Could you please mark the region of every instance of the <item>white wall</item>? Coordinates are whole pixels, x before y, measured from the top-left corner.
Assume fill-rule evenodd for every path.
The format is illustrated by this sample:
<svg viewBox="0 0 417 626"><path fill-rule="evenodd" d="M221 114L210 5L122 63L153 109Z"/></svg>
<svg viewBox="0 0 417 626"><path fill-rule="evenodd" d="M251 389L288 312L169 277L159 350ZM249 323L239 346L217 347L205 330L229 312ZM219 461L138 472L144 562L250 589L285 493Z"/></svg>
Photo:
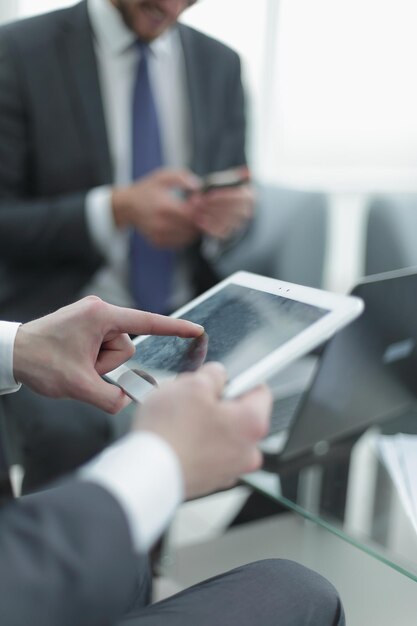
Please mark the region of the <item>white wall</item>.
<svg viewBox="0 0 417 626"><path fill-rule="evenodd" d="M318 185L357 190L416 187L417 175L417 90L415 78L415 60L417 56L417 40L414 33L414 26L417 20L417 3L413 0L298 0L281 0L281 13L277 41L277 74L271 96L276 106L277 122L272 128L272 136L263 169L272 177L279 170L281 176Z"/></svg>
<svg viewBox="0 0 417 626"><path fill-rule="evenodd" d="M2 0L0 3L0 24L11 20L15 18L17 14L17 4L18 0Z"/></svg>

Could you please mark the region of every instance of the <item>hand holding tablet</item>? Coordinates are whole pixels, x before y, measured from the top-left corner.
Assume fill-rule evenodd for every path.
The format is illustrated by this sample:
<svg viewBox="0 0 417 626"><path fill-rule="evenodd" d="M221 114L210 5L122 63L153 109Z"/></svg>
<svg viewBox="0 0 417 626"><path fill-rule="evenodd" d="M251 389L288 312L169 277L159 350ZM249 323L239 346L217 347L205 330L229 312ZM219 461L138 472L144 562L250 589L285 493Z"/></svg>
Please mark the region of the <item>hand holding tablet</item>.
<svg viewBox="0 0 417 626"><path fill-rule="evenodd" d="M150 336L135 339L136 352L132 358L105 377L124 389L127 394L138 402L142 401L154 387L149 377L157 384L175 377L178 373L195 370L206 361L219 361L225 366L228 377L224 397L236 397L268 379L295 359L311 351L360 314L363 308L362 302L359 298L337 294L260 276L246 272L237 272L174 313L172 317L188 319L205 327L205 335L196 339ZM133 370L137 370L147 375L136 375Z"/></svg>

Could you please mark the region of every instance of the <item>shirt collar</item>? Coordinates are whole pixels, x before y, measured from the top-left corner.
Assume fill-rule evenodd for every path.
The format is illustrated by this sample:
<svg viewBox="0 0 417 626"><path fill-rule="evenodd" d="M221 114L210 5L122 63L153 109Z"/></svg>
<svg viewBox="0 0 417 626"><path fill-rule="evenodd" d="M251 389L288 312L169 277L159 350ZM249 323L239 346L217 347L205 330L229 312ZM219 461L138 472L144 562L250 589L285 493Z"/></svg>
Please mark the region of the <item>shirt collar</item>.
<svg viewBox="0 0 417 626"><path fill-rule="evenodd" d="M131 48L136 41L136 35L125 24L119 12L113 4L108 0L88 0L88 10L92 26L94 32L99 46L107 49L114 55L120 54ZM174 44L178 39L177 29L171 28L159 37L149 45L150 50L156 56L172 54Z"/></svg>

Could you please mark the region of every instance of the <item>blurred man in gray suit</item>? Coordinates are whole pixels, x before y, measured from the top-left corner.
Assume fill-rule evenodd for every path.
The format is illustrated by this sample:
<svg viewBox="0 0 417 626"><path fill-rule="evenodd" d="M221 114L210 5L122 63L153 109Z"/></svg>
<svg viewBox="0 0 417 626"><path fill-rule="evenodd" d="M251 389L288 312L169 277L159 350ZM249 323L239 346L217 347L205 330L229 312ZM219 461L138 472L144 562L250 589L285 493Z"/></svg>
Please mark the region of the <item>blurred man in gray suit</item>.
<svg viewBox="0 0 417 626"><path fill-rule="evenodd" d="M136 230L159 249L176 251L171 286L165 305L166 312L215 280L215 257L223 247L215 244L234 235L251 215L253 199L248 185L205 194L195 193L200 185L191 172L199 176L245 164L245 116L239 57L224 45L175 21L191 2L185 0L86 0L70 8L8 25L0 29L0 258L3 270L0 300L1 315L32 318L75 299L81 292L92 291L116 303L131 305L133 300L129 278L129 230ZM139 100L152 97L158 125L151 137L134 136L138 116L150 114L134 104L136 82L140 80ZM134 163L137 153L150 151L159 140L160 154L151 163ZM142 62L147 62L148 86L138 74ZM151 275L155 268L146 267Z"/></svg>
<svg viewBox="0 0 417 626"><path fill-rule="evenodd" d="M0 36L0 315L5 319L30 319L93 292L109 301L166 313L216 281L216 259L243 229L252 212L253 198L249 185L201 193L200 176L246 164L244 101L238 56L222 44L176 21L191 0L84 0L73 7L1 27ZM70 467L74 453L78 463L104 446L113 436L104 416L84 407L80 418L68 403L59 408L61 421L44 429L44 415L54 415L56 410L46 399L37 412L30 409L38 401L26 394L9 401L11 413L43 415L42 420L24 421L23 447L33 466L59 465L63 471ZM58 443L63 432L68 445L63 448Z"/></svg>

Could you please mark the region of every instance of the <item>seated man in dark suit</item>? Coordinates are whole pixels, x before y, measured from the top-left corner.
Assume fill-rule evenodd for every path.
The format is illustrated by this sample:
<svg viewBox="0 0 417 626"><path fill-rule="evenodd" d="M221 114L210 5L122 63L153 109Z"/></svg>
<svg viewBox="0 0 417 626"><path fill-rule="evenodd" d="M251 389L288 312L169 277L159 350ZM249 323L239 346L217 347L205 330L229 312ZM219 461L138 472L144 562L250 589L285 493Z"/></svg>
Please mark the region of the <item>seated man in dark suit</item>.
<svg viewBox="0 0 417 626"><path fill-rule="evenodd" d="M252 213L253 195L248 185L202 193L200 177L214 171L245 165L245 116L239 57L222 44L176 21L192 0L84 0L74 7L4 26L0 30L0 312L2 319L29 320L92 292L111 302L166 313L216 281L216 258L242 228ZM27 393L11 403L18 417L36 402L38 420L25 425L23 447L34 466L69 467L68 448L80 451L74 464L94 454L111 439L108 421L98 413L78 418L80 409L65 403L59 428L52 436L51 424L43 423L46 412L53 419L57 409L46 400L41 403ZM69 445L63 454L59 430Z"/></svg>
<svg viewBox="0 0 417 626"><path fill-rule="evenodd" d="M37 494L0 504L0 615L2 624L56 626L130 625L207 626L216 623L231 626L303 626L308 623L323 626L343 626L345 622L339 598L332 586L318 575L289 561L269 560L241 567L150 606L146 554L183 497L194 497L232 484L240 473L257 469L262 461L256 443L267 431L272 399L266 387L260 387L235 400L221 400L226 373L220 365L211 362L192 374L185 374L151 394L138 413L133 431L64 483ZM132 355L133 345L124 331L135 333L175 334L197 337L203 330L194 324L107 305L96 298L89 298L24 326L0 323L0 393L17 390L16 380L52 397L76 397L114 412L128 401L121 390L103 381L100 376ZM0 440L0 469L3 500L7 500L3 436Z"/></svg>

